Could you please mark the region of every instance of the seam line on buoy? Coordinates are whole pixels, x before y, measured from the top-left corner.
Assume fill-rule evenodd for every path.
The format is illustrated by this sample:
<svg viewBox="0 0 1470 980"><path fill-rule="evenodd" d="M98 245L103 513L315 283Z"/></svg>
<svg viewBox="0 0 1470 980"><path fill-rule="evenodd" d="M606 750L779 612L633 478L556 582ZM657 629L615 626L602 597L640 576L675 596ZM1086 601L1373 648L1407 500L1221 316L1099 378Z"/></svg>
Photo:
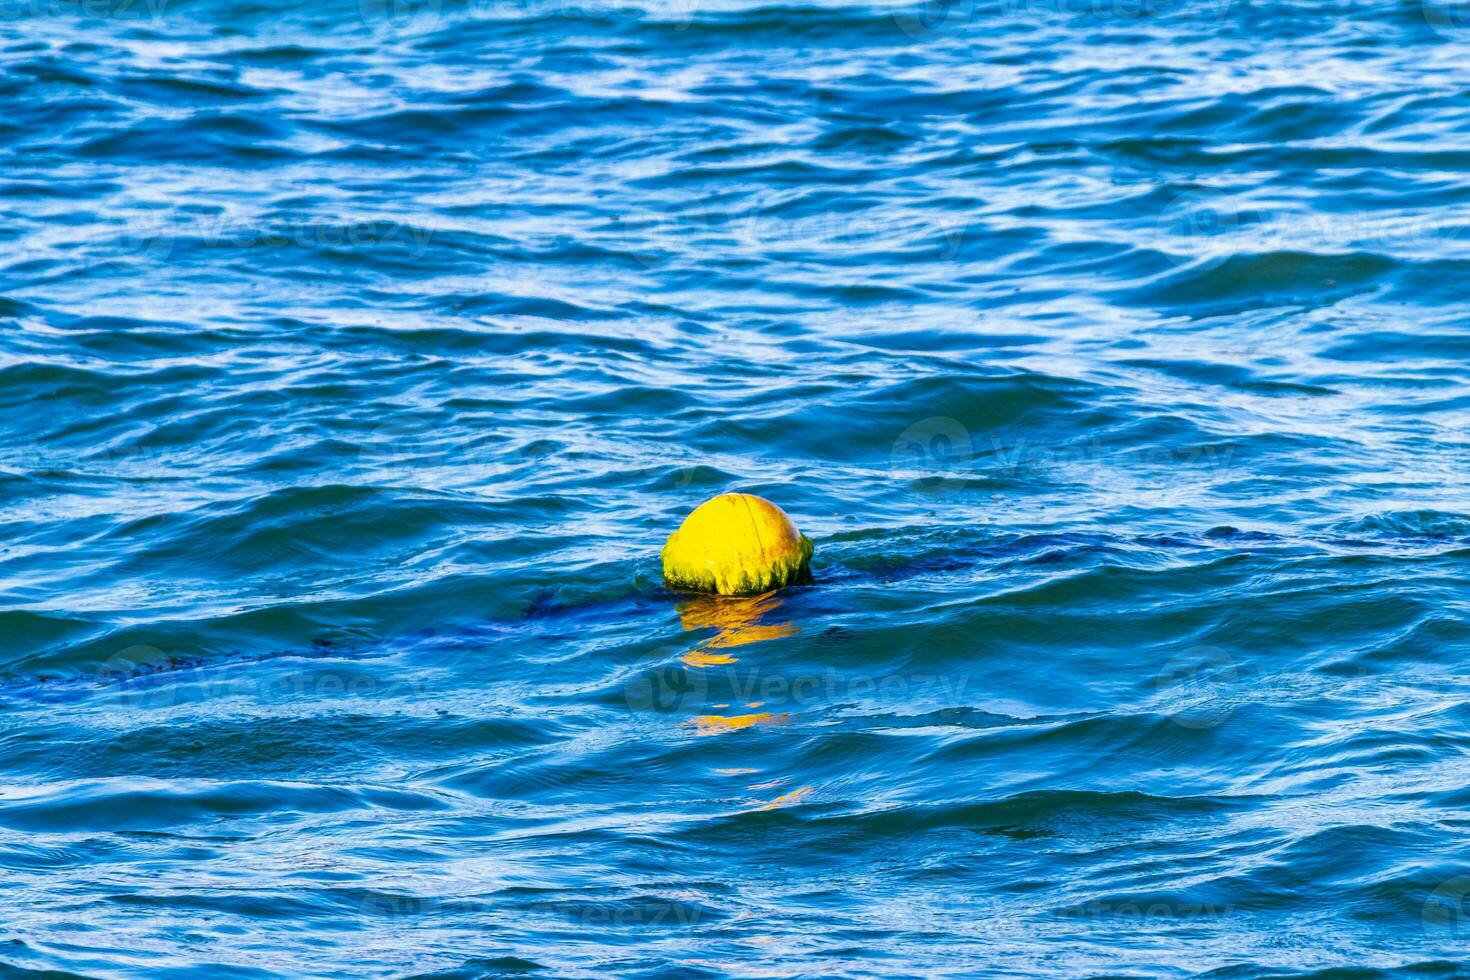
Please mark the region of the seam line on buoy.
<svg viewBox="0 0 1470 980"><path fill-rule="evenodd" d="M766 560L766 549L760 533L759 523L749 503L749 499L746 495L742 494L739 499L745 507L749 516L752 530L756 538L760 553L759 556L761 560Z"/></svg>

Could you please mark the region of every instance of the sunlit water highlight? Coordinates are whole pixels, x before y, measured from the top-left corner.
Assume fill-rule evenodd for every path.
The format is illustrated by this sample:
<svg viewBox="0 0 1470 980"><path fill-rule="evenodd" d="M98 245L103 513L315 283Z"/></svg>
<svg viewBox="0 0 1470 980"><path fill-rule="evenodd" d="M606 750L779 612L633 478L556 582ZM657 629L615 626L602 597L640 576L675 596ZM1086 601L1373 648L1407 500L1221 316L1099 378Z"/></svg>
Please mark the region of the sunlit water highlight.
<svg viewBox="0 0 1470 980"><path fill-rule="evenodd" d="M1470 934L1467 822L1470 391L1470 17L1462 4L1387 2L831 5L140 0L26 0L0 18L0 495L0 869L0 976L326 977L1460 976ZM752 600L669 595L658 582L657 548L694 504L731 488L775 499L817 543L813 584Z"/></svg>

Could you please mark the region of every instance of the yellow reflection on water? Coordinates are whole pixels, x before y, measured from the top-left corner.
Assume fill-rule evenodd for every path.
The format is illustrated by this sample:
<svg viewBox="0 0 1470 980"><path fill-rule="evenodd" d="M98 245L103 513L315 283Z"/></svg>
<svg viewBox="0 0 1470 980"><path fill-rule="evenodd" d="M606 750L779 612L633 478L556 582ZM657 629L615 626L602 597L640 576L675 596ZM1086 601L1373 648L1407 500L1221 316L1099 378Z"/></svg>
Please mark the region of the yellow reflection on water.
<svg viewBox="0 0 1470 980"><path fill-rule="evenodd" d="M696 716L692 721L698 735L716 735L748 728L756 725L773 723L780 724L790 720L790 716L784 713L778 714L763 712L736 716L726 716L713 714Z"/></svg>
<svg viewBox="0 0 1470 980"><path fill-rule="evenodd" d="M769 810L800 802L809 797L815 788L811 786L804 786L781 795L757 808L761 810Z"/></svg>
<svg viewBox="0 0 1470 980"><path fill-rule="evenodd" d="M794 635L800 627L790 620L771 622L784 602L776 592L753 597L738 597L711 595L690 597L676 607L684 630L716 629L717 633L682 655L681 660L686 666L705 669L736 664L739 658L728 652L733 648ZM791 720L790 714L758 711L735 715L718 714L713 712L731 708L731 704L713 704L710 713L695 716L689 722L700 736L720 735L758 726L785 724ZM780 795L767 802L750 801L756 809L767 810L799 803L812 793L814 787L804 786ZM787 780L779 778L750 786L751 790L772 790ZM758 770L744 767L716 769L722 775L754 774ZM743 707L757 710L764 705L764 701L749 701Z"/></svg>
<svg viewBox="0 0 1470 980"><path fill-rule="evenodd" d="M687 666L706 667L734 664L739 659L727 653L716 652L743 645L771 640L795 634L799 628L794 622L762 623L763 619L778 609L783 602L775 592L753 597L698 596L681 603L677 610L685 630L716 628L717 634L685 654L681 659Z"/></svg>
<svg viewBox="0 0 1470 980"><path fill-rule="evenodd" d="M681 657L681 661L688 666L694 667L705 668L736 663L738 659L728 654L714 653L702 648L694 648L684 653Z"/></svg>

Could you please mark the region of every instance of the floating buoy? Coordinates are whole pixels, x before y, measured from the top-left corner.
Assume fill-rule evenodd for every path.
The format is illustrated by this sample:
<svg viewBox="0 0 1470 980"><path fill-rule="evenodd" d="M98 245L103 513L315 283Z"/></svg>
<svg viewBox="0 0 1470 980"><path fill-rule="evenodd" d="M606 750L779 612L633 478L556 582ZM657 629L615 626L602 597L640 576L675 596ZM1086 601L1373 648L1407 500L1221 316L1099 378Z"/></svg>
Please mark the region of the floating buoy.
<svg viewBox="0 0 1470 980"><path fill-rule="evenodd" d="M670 587L730 595L755 595L808 579L813 545L781 508L758 496L739 492L719 495L698 506L669 538L662 551L663 576Z"/></svg>

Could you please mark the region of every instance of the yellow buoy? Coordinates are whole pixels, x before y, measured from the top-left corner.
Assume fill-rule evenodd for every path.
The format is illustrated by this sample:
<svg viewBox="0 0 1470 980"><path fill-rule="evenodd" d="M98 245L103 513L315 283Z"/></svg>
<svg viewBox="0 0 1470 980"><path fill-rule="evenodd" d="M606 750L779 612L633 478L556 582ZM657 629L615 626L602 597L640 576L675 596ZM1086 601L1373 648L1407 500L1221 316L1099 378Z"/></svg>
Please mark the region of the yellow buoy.
<svg viewBox="0 0 1470 980"><path fill-rule="evenodd" d="M813 546L781 508L760 497L739 492L719 495L698 506L668 540L662 551L664 579L672 587L730 595L751 595L765 592L807 579Z"/></svg>

